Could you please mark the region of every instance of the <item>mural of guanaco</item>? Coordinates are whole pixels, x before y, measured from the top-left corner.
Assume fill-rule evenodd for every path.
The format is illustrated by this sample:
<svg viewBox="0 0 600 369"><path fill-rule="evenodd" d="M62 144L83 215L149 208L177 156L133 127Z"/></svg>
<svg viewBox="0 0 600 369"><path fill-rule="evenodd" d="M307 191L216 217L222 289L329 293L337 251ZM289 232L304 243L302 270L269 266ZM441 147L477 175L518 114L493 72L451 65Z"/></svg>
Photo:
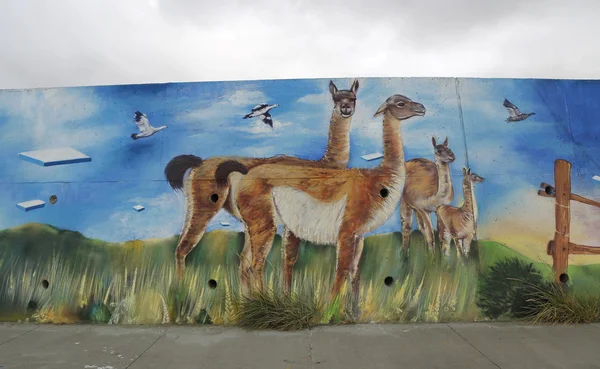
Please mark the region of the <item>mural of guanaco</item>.
<svg viewBox="0 0 600 369"><path fill-rule="evenodd" d="M244 246L241 275L243 293L253 288L264 289L264 265L272 245L278 224L283 224L299 238L318 244L336 245L337 264L335 280L329 298L335 298L346 280L351 284L355 302L358 295L358 270L364 242L364 235L380 226L393 214L399 203L405 183L405 155L400 128L402 121L425 114L425 106L402 95L392 95L376 111L375 116L383 115L383 136L384 156L379 166L372 168L355 168L335 169L290 165L267 164L255 167L246 174L233 172L229 177L238 211L236 215L240 216L246 226L246 242Z"/></svg>
<svg viewBox="0 0 600 369"><path fill-rule="evenodd" d="M450 243L453 238L458 253L465 257L468 257L471 243L476 234L478 211L474 190L474 184L483 182L484 178L472 172L470 168L463 167L463 180L462 184L464 197L464 201L461 207L456 207L449 205L443 205L438 208L436 213L437 217L437 226L442 246L442 253L447 256L449 255Z"/></svg>
<svg viewBox="0 0 600 369"><path fill-rule="evenodd" d="M268 158L226 157L213 157L205 160L193 155L180 155L172 159L165 167L164 174L170 185L176 191L183 190L186 201L186 208L185 217L175 254L176 258L176 274L180 281L184 274L185 258L199 242L204 234L208 223L222 208L233 214L233 207L227 176L233 171L239 171L245 174L249 169L262 164L292 164L298 166L315 165L328 168L343 168L347 166L349 159L349 135L351 121L355 111L356 101L356 94L359 87L359 80L354 80L349 90L339 90L334 83L330 80L329 88L334 104L333 110L330 121L328 145L325 153L321 159L316 161L281 155ZM284 243L289 244L290 248L299 247L300 240L291 232L284 230ZM188 169L190 171L184 183L184 177Z"/></svg>
<svg viewBox="0 0 600 369"><path fill-rule="evenodd" d="M417 158L407 161L406 166L407 178L400 206L400 211L402 227L403 245L404 250L408 254L409 248L413 217L413 212L416 213L419 230L423 233L430 251L434 251L435 243L434 231L431 217L431 213L436 211L439 206L452 203L454 194L450 172L449 164L455 161L455 155L448 146L448 138L441 144L436 143L435 137L431 137L434 150L434 162L423 158Z"/></svg>

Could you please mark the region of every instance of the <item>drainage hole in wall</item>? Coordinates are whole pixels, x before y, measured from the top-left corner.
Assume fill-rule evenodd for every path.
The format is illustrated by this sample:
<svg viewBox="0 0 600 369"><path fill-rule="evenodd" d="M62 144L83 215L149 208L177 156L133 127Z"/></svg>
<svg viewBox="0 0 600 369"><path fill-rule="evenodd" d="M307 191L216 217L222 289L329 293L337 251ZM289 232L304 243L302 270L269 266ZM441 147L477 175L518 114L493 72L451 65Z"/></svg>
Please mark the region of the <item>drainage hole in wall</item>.
<svg viewBox="0 0 600 369"><path fill-rule="evenodd" d="M57 200L58 200L56 195L51 195L53 196L50 196L49 200L50 204L56 204Z"/></svg>
<svg viewBox="0 0 600 369"><path fill-rule="evenodd" d="M33 310L37 309L38 305L37 301L31 300L28 302L27 309L32 310Z"/></svg>
<svg viewBox="0 0 600 369"><path fill-rule="evenodd" d="M42 282L42 286L45 290L46 289L49 287L49 281L47 279L43 279Z"/></svg>
<svg viewBox="0 0 600 369"><path fill-rule="evenodd" d="M219 198L218 194L213 194L210 196L210 200L212 203L216 203L219 199Z"/></svg>
<svg viewBox="0 0 600 369"><path fill-rule="evenodd" d="M209 288L214 289L217 287L217 283L216 280L212 279L208 281L208 284Z"/></svg>
<svg viewBox="0 0 600 369"><path fill-rule="evenodd" d="M391 286L394 282L394 278L390 276L389 276L384 279L384 284L387 286Z"/></svg>
<svg viewBox="0 0 600 369"><path fill-rule="evenodd" d="M562 283L567 283L569 281L569 277L568 274L564 273L559 276L559 281Z"/></svg>
<svg viewBox="0 0 600 369"><path fill-rule="evenodd" d="M380 190L380 196L385 198L386 197L389 195L389 190L385 188L384 188Z"/></svg>

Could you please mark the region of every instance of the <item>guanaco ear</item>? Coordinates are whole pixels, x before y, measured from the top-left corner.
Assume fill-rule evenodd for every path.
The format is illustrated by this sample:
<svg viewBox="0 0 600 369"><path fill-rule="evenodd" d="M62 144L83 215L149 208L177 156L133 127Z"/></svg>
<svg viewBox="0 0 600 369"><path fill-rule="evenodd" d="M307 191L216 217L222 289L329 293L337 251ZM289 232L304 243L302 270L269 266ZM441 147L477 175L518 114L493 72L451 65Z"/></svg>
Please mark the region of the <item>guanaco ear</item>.
<svg viewBox="0 0 600 369"><path fill-rule="evenodd" d="M463 175L467 174L467 169L464 165L462 169L462 173Z"/></svg>
<svg viewBox="0 0 600 369"><path fill-rule="evenodd" d="M432 143L435 148L437 145L435 138L436 137L432 137Z"/></svg>
<svg viewBox="0 0 600 369"><path fill-rule="evenodd" d="M384 113L387 109L387 102L384 102L378 109L374 115L374 117L376 117Z"/></svg>
<svg viewBox="0 0 600 369"><path fill-rule="evenodd" d="M443 144L444 146L448 147L448 138L446 135L446 138Z"/></svg>
<svg viewBox="0 0 600 369"><path fill-rule="evenodd" d="M357 91L359 87L359 83L358 79L355 79L351 87L351 92L356 95Z"/></svg>
<svg viewBox="0 0 600 369"><path fill-rule="evenodd" d="M471 172L471 168L468 168L467 170L467 174L469 174L470 176Z"/></svg>
<svg viewBox="0 0 600 369"><path fill-rule="evenodd" d="M336 94L338 91L338 89L335 84L334 84L332 80L331 81L330 79L329 90L332 96Z"/></svg>

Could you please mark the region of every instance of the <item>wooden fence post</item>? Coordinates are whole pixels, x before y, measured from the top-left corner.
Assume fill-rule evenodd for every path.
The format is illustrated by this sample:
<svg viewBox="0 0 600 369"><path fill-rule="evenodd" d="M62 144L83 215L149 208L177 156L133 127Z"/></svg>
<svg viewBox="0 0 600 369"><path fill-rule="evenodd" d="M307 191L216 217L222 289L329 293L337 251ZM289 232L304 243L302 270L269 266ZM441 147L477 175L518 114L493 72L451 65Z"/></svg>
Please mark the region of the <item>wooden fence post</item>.
<svg viewBox="0 0 600 369"><path fill-rule="evenodd" d="M553 266L557 282L567 283L569 278L567 273L569 250L570 224L571 177L571 164L567 161L560 159L555 161L554 175L555 185L555 231L553 249Z"/></svg>

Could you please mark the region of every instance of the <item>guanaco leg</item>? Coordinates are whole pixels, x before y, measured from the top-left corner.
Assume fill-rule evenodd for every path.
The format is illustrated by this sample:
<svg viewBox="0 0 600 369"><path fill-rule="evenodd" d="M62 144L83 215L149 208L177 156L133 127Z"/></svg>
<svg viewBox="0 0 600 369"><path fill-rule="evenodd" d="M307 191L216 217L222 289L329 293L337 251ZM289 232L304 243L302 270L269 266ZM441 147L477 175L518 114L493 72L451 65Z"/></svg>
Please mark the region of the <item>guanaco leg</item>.
<svg viewBox="0 0 600 369"><path fill-rule="evenodd" d="M408 253L410 245L410 238L412 229L413 213L413 209L405 201L401 201L400 207L400 211L402 227L402 237L403 241L402 246L404 250Z"/></svg>
<svg viewBox="0 0 600 369"><path fill-rule="evenodd" d="M240 264L239 269L240 282L242 289L242 295L247 295L249 291L250 287L250 278L252 257L252 253L250 240L250 236L246 230L245 234L244 245L240 257Z"/></svg>
<svg viewBox="0 0 600 369"><path fill-rule="evenodd" d="M433 232L434 232L432 223L431 218L429 213L421 209L415 209L417 216L417 220L421 231L424 235L428 247L431 252L435 252L434 241L434 236Z"/></svg>
<svg viewBox="0 0 600 369"><path fill-rule="evenodd" d="M282 290L289 293L291 289L293 273L293 268L296 262L299 251L300 245L300 239L294 234L286 227L284 225L283 232L282 259L283 278L282 281Z"/></svg>
<svg viewBox="0 0 600 369"><path fill-rule="evenodd" d="M337 296L339 295L342 286L344 282L348 281L351 267L355 258L359 258L361 257L354 252L357 248L359 238L356 235L348 233L340 232L336 249L336 253L337 261L334 285L331 291L330 298L331 302Z"/></svg>
<svg viewBox="0 0 600 369"><path fill-rule="evenodd" d="M354 251L354 255L350 269L349 274L352 286L352 311L356 317L360 312L359 307L360 297L359 293L360 279L360 264L362 253L364 246L364 237L359 237L356 243L356 247Z"/></svg>

